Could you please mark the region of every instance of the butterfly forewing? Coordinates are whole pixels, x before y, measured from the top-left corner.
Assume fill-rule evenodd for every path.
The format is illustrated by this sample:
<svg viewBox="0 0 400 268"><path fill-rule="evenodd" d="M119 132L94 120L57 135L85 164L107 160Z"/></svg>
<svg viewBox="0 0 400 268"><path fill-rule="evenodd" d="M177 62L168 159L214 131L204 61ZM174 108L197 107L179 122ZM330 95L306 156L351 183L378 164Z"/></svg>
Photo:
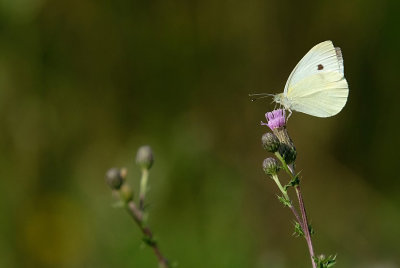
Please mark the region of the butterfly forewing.
<svg viewBox="0 0 400 268"><path fill-rule="evenodd" d="M331 41L325 41L313 47L300 61L296 66L290 75L286 84L284 92L282 97L285 108L301 112L318 117L327 117L332 116L340 112L346 103L349 91L347 82L344 76L343 58L340 48L335 48Z"/></svg>
<svg viewBox="0 0 400 268"><path fill-rule="evenodd" d="M325 41L318 44L311 49L300 61L296 66L290 75L284 89L284 95L288 94L294 87L298 83L303 79L314 74L335 71L341 73L343 76L343 60L340 48L335 48L331 41Z"/></svg>

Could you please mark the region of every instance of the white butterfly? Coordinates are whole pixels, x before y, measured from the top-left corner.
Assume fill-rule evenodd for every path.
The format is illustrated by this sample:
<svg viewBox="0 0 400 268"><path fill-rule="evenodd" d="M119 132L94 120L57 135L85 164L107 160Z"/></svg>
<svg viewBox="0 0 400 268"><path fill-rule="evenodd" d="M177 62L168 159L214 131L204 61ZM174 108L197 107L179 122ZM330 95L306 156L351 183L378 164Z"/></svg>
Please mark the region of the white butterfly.
<svg viewBox="0 0 400 268"><path fill-rule="evenodd" d="M314 46L300 61L291 73L286 83L283 93L272 95L274 101L282 106L291 113L292 110L318 117L329 117L338 114L346 104L349 92L348 85L344 75L343 57L340 48L334 46L331 41L325 41ZM253 94L252 95L264 96L272 94Z"/></svg>

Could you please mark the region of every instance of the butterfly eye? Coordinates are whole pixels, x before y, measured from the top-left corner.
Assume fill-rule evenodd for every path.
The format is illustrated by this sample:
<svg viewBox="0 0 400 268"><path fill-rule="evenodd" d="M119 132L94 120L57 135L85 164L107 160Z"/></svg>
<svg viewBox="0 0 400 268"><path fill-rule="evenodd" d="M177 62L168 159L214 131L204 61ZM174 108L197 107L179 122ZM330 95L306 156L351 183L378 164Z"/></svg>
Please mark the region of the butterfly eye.
<svg viewBox="0 0 400 268"><path fill-rule="evenodd" d="M324 66L322 64L318 64L317 67L318 70L323 70Z"/></svg>

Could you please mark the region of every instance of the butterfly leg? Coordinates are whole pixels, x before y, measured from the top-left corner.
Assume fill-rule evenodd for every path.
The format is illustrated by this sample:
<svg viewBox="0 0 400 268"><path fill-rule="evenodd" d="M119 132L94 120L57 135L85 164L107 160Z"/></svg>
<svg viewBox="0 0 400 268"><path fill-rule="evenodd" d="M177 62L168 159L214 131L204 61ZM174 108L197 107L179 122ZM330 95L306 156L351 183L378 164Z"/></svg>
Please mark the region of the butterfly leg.
<svg viewBox="0 0 400 268"><path fill-rule="evenodd" d="M288 109L289 113L288 118L287 116L286 121L287 123L292 114L292 110L290 109Z"/></svg>

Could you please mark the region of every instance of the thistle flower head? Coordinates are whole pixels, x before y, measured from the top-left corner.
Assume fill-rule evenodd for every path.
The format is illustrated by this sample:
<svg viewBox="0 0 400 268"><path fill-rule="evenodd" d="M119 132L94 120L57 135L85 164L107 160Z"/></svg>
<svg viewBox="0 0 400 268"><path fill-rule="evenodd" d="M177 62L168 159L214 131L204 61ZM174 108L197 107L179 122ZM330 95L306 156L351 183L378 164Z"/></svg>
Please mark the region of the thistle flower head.
<svg viewBox="0 0 400 268"><path fill-rule="evenodd" d="M271 157L267 158L263 161L263 169L266 174L270 176L275 175L279 171L280 167L278 162L275 158Z"/></svg>
<svg viewBox="0 0 400 268"><path fill-rule="evenodd" d="M265 133L262 137L262 142L264 149L268 151L273 153L277 151L280 145L280 142L276 135L272 133L267 132L269 133Z"/></svg>
<svg viewBox="0 0 400 268"><path fill-rule="evenodd" d="M285 114L285 110L283 109L276 109L278 110L274 110L265 114L267 121L267 123L265 123L261 121L261 125L267 125L271 130L275 130L273 129L284 127L286 123Z"/></svg>
<svg viewBox="0 0 400 268"><path fill-rule="evenodd" d="M296 159L297 155L297 152L295 147L291 144L281 143L278 150L279 153L288 165L294 163Z"/></svg>

